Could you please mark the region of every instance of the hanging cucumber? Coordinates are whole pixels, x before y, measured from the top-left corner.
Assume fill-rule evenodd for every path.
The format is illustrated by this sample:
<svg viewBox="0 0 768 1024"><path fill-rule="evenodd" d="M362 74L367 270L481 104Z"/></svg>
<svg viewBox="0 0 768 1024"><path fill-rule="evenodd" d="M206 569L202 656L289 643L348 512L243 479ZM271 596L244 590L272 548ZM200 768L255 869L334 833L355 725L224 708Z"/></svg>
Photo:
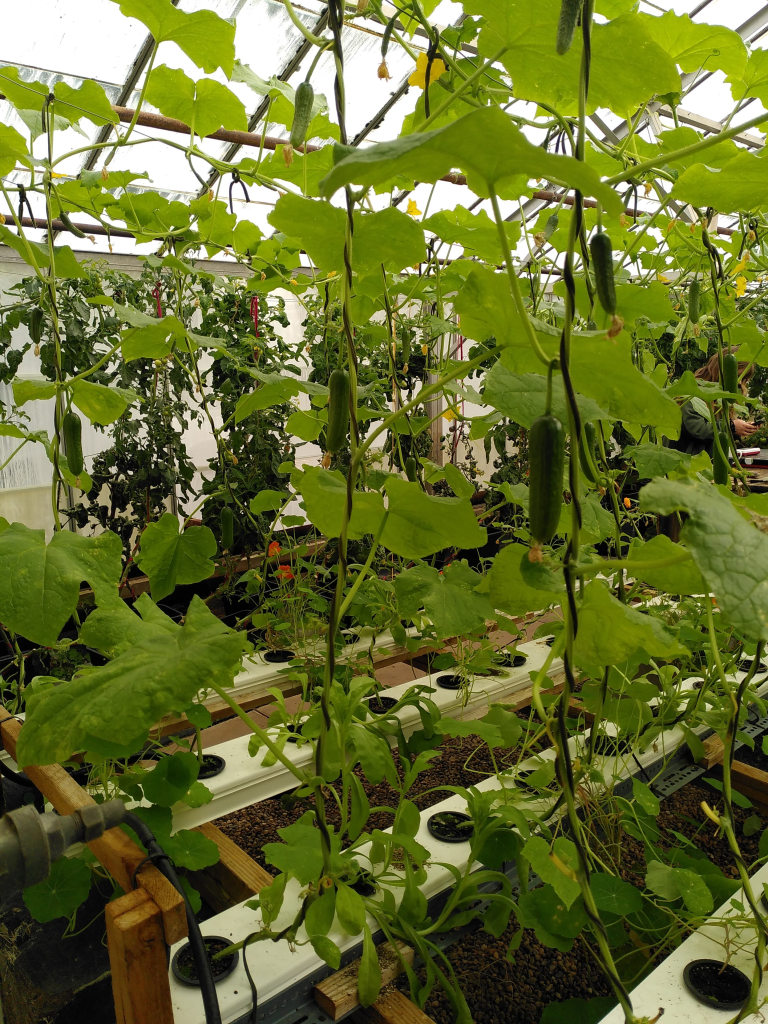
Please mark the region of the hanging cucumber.
<svg viewBox="0 0 768 1024"><path fill-rule="evenodd" d="M729 440L727 435L723 431L719 431L720 446L722 450L722 457L716 444L715 443L713 454L713 475L715 484L728 485L729 481L729 471L730 469L727 454L729 450Z"/></svg>
<svg viewBox="0 0 768 1024"><path fill-rule="evenodd" d="M226 552L232 549L234 528L234 518L232 510L229 506L224 506L221 511L220 516L221 542L221 546L222 552Z"/></svg>
<svg viewBox="0 0 768 1024"><path fill-rule="evenodd" d="M328 424L326 434L326 447L328 452L335 453L343 446L347 438L349 425L349 405L350 381L348 371L337 369L332 372L329 382Z"/></svg>
<svg viewBox="0 0 768 1024"><path fill-rule="evenodd" d="M562 0L557 30L556 45L556 50L559 55L565 55L570 49L582 4L582 0Z"/></svg>
<svg viewBox="0 0 768 1024"><path fill-rule="evenodd" d="M590 250L592 258L597 292L600 304L605 312L614 317L616 313L616 301L611 238L604 232L600 232L593 235L590 241Z"/></svg>
<svg viewBox="0 0 768 1024"><path fill-rule="evenodd" d="M728 353L723 356L723 387L725 391L739 394L739 380L738 361L736 357L733 353Z"/></svg>
<svg viewBox="0 0 768 1024"><path fill-rule="evenodd" d="M69 410L63 418L62 429L68 466L70 471L75 477L79 477L84 467L82 447L82 425L80 416Z"/></svg>
<svg viewBox="0 0 768 1024"><path fill-rule="evenodd" d="M529 433L529 485L529 523L531 535L537 546L550 542L556 531L562 506L565 447L565 432L561 421L553 414L545 414L534 420Z"/></svg>
<svg viewBox="0 0 768 1024"><path fill-rule="evenodd" d="M580 464L584 475L590 483L597 485L599 481L595 473L597 465L596 454L596 437L594 423L591 421L585 421L582 432L582 441L580 449Z"/></svg>
<svg viewBox="0 0 768 1024"><path fill-rule="evenodd" d="M697 325L699 321L700 313L701 285L697 279L690 283L688 299L688 313L691 324Z"/></svg>
<svg viewBox="0 0 768 1024"><path fill-rule="evenodd" d="M296 89L294 100L294 114L289 141L290 146L295 149L304 144L311 119L314 97L314 90L310 82L304 80Z"/></svg>
<svg viewBox="0 0 768 1024"><path fill-rule="evenodd" d="M418 482L418 468L416 460L413 456L409 456L405 462L405 470L407 478L410 482Z"/></svg>
<svg viewBox="0 0 768 1024"><path fill-rule="evenodd" d="M72 223L67 213L62 208L59 214L59 218L64 226L65 230L79 238L86 238L86 233L78 227Z"/></svg>

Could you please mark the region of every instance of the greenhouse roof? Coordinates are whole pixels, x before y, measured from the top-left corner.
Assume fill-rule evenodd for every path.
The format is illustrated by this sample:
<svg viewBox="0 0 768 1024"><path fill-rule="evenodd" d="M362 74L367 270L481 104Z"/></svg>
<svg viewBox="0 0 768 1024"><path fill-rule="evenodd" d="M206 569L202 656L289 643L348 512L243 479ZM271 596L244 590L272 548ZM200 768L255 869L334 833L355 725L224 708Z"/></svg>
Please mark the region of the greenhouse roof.
<svg viewBox="0 0 768 1024"><path fill-rule="evenodd" d="M17 66L21 79L41 81L51 87L61 80L76 88L89 79L101 84L113 104L132 109L137 105L153 47L144 24L122 15L117 2L102 0L74 3L69 0L36 0L33 26L26 5L15 5L5 11L3 64ZM344 31L348 135L352 145L395 138L415 104L415 91L407 86L413 60L402 48L391 46L387 55L390 80L378 78L383 26L371 15L348 24ZM304 78L313 53L280 0L179 0L177 6L188 12L208 9L236 22L236 58L265 81L274 77L295 86ZM213 182L205 167L194 168L182 152L163 145L159 139L179 140L172 133L135 127L135 137L149 140L137 150L119 150L110 169L145 170L149 177L130 186L132 191L155 190L170 199L190 200ZM768 32L768 5L759 0L640 0L635 9L659 17L669 10L703 24L722 25L737 31L748 45L760 47ZM683 74L683 97L678 109L678 121L708 133L720 131L735 105L724 71L699 71ZM100 151L88 151L88 144L107 138L111 130L83 121L81 129L69 128L57 135L58 149L80 150L57 167L59 172L75 178L83 168L99 168ZM226 84L245 104L249 130L285 139L287 128L264 120L268 102L243 81L228 80L219 67L211 77ZM254 220L262 230L270 228L266 219L276 199L274 191L256 186L249 191L249 205L237 191L232 198L240 216ZM464 202L465 187L440 181L436 186L416 186L416 204L429 201L430 213ZM672 110L656 101L636 113L641 119L640 137L650 141L663 128L672 127ZM626 122L613 111L598 109L591 117L591 131L614 143L625 131ZM326 7L320 0L303 0L294 7L309 29L318 32L325 28ZM197 78L200 72L176 45L163 43L157 60ZM334 57L323 53L312 80L333 106ZM432 11L431 22L446 27L462 17L461 5L443 0ZM535 197L522 205L507 204L506 215L529 219L548 203ZM205 150L215 157L231 159L243 147L208 138ZM155 244L112 236L112 251L150 252ZM16 108L0 99L0 121L29 134ZM755 117L762 105L754 96L741 104L736 121ZM755 128L735 141L756 148L762 146L763 136ZM624 0L606 0L602 7L613 16L629 7ZM515 111L533 119L537 106L515 99ZM411 42L413 51L426 50L426 38L416 33ZM525 129L534 142L542 142L545 133L533 127ZM643 195L628 200L646 210L653 206ZM42 197L32 196L33 213L43 216ZM28 172L19 168L8 177L23 184ZM107 238L95 238L93 252L107 250ZM477 49L467 44L464 51L470 59ZM619 57L632 65L630 53ZM145 100L143 109L154 110Z"/></svg>

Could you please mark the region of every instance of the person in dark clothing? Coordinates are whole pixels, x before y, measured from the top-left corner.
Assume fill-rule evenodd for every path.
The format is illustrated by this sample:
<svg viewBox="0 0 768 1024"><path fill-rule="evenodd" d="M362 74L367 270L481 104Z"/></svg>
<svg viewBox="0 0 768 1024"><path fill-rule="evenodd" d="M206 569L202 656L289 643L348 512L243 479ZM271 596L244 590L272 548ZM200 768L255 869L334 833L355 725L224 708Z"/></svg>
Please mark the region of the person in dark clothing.
<svg viewBox="0 0 768 1024"><path fill-rule="evenodd" d="M714 447L714 433L709 413L703 402L692 399L683 404L681 409L682 419L680 438L669 446L693 456L705 450L712 458ZM714 354L705 365L696 370L694 376L702 381L720 382L718 355ZM750 435L759 429L754 423L732 416L731 421L731 428L738 439L748 439ZM754 372L754 364L739 362L738 367L740 377L744 374L740 384L744 394L748 394L748 383Z"/></svg>

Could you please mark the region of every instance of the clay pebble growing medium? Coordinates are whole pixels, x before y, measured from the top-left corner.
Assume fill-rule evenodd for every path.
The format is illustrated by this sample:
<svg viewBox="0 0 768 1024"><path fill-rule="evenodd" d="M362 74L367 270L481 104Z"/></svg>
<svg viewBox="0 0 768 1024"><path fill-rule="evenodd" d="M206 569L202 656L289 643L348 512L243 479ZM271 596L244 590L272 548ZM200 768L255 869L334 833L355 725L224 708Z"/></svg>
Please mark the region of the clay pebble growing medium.
<svg viewBox="0 0 768 1024"><path fill-rule="evenodd" d="M471 786L495 773L494 765L487 746L477 737L462 739L447 739L439 748L440 754L429 769L421 773L409 794L421 811L446 799L451 794L437 787L450 785ZM309 800L296 801L290 808L279 795L217 819L215 823L231 840L275 876L278 870L265 862L262 847L268 843L280 841L278 830L295 822L313 803ZM375 786L367 782L358 768L358 772L372 808L396 806L398 795L385 780ZM395 816L390 811L375 811L368 820L368 829L385 829L392 825ZM518 749L496 749L493 754L500 770L513 765L519 754ZM325 811L330 825L339 826L340 819L337 806L330 803Z"/></svg>

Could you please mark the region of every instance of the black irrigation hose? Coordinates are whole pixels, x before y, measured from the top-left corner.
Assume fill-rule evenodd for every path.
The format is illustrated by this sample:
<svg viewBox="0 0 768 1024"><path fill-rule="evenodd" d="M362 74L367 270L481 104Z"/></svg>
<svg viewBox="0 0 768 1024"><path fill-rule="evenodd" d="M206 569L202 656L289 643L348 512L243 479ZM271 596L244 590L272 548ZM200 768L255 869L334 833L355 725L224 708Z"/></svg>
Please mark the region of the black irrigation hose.
<svg viewBox="0 0 768 1024"><path fill-rule="evenodd" d="M127 811L124 820L135 832L147 851L147 860L153 862L184 899L189 935L189 941L198 975L207 1024L221 1024L221 1016L210 962L201 931L190 903L177 875L172 861L160 846L151 830L142 819L132 812Z"/></svg>

